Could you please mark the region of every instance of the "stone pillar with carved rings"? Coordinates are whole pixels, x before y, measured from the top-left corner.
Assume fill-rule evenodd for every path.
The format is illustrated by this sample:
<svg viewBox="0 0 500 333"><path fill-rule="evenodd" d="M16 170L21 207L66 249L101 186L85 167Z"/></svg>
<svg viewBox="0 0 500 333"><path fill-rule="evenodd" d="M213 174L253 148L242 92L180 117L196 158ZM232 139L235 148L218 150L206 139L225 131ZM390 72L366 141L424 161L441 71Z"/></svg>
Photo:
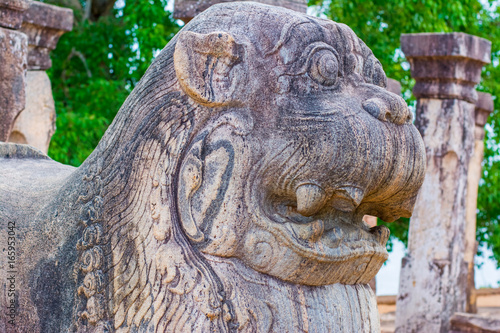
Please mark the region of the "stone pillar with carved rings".
<svg viewBox="0 0 500 333"><path fill-rule="evenodd" d="M416 81L413 92L417 99L415 124L423 137L426 148L427 168L424 183L418 196L409 231L408 254L403 258L396 315L396 332L448 332L450 318L456 311L464 311L466 300L467 265L464 258L466 218L467 179L469 166L474 150L474 110L477 97L475 86L480 80L482 67L490 61L491 43L487 40L462 33L423 33L402 35L401 40L402 49L411 65L411 75Z"/></svg>

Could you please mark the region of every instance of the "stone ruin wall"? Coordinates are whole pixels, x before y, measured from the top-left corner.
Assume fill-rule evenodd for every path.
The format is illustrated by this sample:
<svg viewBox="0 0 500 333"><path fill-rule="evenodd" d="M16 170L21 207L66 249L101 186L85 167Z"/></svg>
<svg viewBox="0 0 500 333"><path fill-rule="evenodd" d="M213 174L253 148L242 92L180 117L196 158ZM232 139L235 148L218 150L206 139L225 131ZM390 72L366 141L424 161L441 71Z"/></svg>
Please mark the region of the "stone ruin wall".
<svg viewBox="0 0 500 333"><path fill-rule="evenodd" d="M0 85L0 94L2 98L0 102L0 140L31 145L46 153L52 136L55 130L55 109L50 80L45 71L52 66L50 53L56 46L61 35L73 29L73 15L72 10L42 3L38 1L18 0L0 0L0 43L4 43L0 49L0 64L2 75L2 81Z"/></svg>

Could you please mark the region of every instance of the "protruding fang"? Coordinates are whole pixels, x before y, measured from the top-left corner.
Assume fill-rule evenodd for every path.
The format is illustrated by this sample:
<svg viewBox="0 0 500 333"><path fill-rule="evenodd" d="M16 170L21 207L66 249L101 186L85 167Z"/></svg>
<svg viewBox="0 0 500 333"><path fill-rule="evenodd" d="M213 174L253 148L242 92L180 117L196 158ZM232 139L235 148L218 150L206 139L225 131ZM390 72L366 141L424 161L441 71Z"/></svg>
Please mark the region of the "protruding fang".
<svg viewBox="0 0 500 333"><path fill-rule="evenodd" d="M313 215L319 211L324 205L326 200L326 195L323 189L316 185L312 184L305 184L300 186L296 189L297 205L297 212L302 215L308 217Z"/></svg>
<svg viewBox="0 0 500 333"><path fill-rule="evenodd" d="M354 211L358 207L362 200L364 196L364 191L356 187L342 187L337 190L334 194L332 204L335 209L345 212L349 212Z"/></svg>

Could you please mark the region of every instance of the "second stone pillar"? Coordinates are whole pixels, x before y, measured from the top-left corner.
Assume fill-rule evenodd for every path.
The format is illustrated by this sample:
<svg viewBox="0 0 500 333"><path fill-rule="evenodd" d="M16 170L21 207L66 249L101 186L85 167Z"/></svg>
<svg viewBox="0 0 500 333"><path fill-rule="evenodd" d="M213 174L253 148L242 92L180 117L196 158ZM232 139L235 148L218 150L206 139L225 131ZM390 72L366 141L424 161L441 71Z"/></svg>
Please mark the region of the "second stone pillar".
<svg viewBox="0 0 500 333"><path fill-rule="evenodd" d="M47 154L51 138L55 130L55 109L50 80L46 72L52 65L50 57L50 52L55 49L61 35L73 29L73 12L69 9L46 4L38 1L31 1L29 8L24 14L21 30L28 38L28 49L27 60L28 70L26 74L26 102L24 110L15 119L8 141L17 143L28 144L37 148Z"/></svg>
<svg viewBox="0 0 500 333"><path fill-rule="evenodd" d="M494 106L492 96L486 93L478 92L478 99L475 107L474 152L471 158L469 166L467 184L466 213L465 248L464 259L468 266L466 312L471 313L477 313L474 272L474 259L477 251L476 232L476 222L478 191L479 183L482 176L482 163L484 156L484 143L485 131L484 127L487 121L489 114L494 110Z"/></svg>
<svg viewBox="0 0 500 333"><path fill-rule="evenodd" d="M425 180L417 200L410 226L407 257L403 258L396 316L396 332L448 332L450 318L456 311L464 311L466 300L467 265L464 259L466 214L466 200L468 167L474 148L474 110L477 97L475 86L479 81L483 65L490 62L491 43L484 39L461 33L426 33L402 35L401 40L402 49L410 63L412 76L416 81L413 91L417 98L416 125L425 141L427 160L427 168Z"/></svg>

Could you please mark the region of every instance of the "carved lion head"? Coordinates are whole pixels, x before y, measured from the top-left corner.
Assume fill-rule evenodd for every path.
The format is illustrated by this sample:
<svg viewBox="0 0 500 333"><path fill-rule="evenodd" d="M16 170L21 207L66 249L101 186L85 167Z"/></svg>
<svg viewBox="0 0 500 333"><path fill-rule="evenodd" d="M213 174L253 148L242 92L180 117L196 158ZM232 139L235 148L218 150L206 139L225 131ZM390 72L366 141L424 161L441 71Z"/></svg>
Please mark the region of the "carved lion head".
<svg viewBox="0 0 500 333"><path fill-rule="evenodd" d="M423 180L425 160L423 141L412 123L412 115L402 98L386 90L386 77L381 65L368 48L347 26L284 9L245 3L245 11L240 11L237 4L213 6L179 32L174 51L174 67L181 89L205 112L207 121L195 130L182 158L177 181L177 206L183 231L201 252L216 256L237 258L254 269L290 282L310 285L367 283L377 272L387 257L385 246L390 232L384 227L369 228L361 219L366 214L378 216L387 222L411 215L417 192Z"/></svg>
<svg viewBox="0 0 500 333"><path fill-rule="evenodd" d="M361 219L367 213L388 221L411 215L417 192L424 178L425 150L404 100L385 89L386 77L378 60L347 26L280 8L249 2L217 4L195 18L160 52L122 107L93 153L78 169L70 168L49 160L24 146L1 144L2 167L0 192L7 195L0 207L0 219L15 224L20 236L16 301L19 306L19 330L30 332L109 332L351 332L380 330L374 294L366 284L385 261L388 230L384 227L369 228Z"/></svg>

